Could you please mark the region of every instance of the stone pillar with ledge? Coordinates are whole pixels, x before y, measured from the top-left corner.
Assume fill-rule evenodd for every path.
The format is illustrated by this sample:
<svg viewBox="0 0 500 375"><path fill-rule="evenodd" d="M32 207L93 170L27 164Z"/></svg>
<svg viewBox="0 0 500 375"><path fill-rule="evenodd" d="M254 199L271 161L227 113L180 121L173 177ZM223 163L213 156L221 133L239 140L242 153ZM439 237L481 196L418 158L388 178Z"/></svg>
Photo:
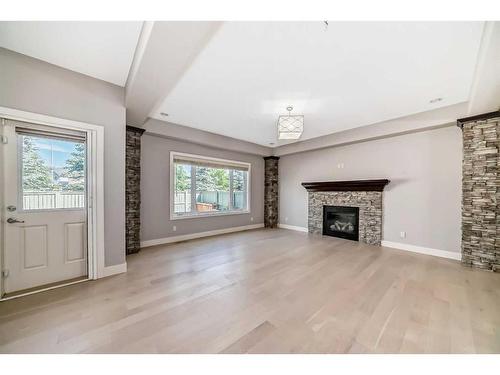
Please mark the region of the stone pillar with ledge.
<svg viewBox="0 0 500 375"><path fill-rule="evenodd" d="M125 203L126 221L126 253L127 255L139 252L140 248L140 207L141 201L140 178L141 168L140 170L141 156L141 137L145 130L143 129L130 126L126 126L126 179L125 183L126 189L126 199Z"/></svg>
<svg viewBox="0 0 500 375"><path fill-rule="evenodd" d="M457 120L457 125L462 128L463 136L462 191L462 263L467 266L493 271L500 272L500 124L500 111L499 111Z"/></svg>
<svg viewBox="0 0 500 375"><path fill-rule="evenodd" d="M264 182L265 186L264 197L264 226L267 228L277 228L279 216L279 180L278 165L279 157L275 156L270 156L268 157L264 157L265 163L265 175Z"/></svg>

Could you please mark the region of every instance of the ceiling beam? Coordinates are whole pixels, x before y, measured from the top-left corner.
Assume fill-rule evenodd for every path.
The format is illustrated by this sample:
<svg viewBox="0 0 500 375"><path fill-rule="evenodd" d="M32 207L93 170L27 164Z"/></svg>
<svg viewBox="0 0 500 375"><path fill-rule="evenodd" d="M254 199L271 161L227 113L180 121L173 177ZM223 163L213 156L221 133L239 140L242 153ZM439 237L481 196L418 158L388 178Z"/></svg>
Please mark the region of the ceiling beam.
<svg viewBox="0 0 500 375"><path fill-rule="evenodd" d="M127 82L125 98L127 124L140 127L144 124L148 117L171 91L220 26L222 22L191 22L187 21L171 22L156 21L158 22L145 22L143 27L134 59Z"/></svg>
<svg viewBox="0 0 500 375"><path fill-rule="evenodd" d="M129 93L134 84L140 66L154 25L154 21L144 21L141 30L131 65L125 86L125 97L129 96Z"/></svg>
<svg viewBox="0 0 500 375"><path fill-rule="evenodd" d="M145 123L151 113L155 112L220 27L221 22L145 22L126 86L127 124L146 128ZM277 147L272 151L273 155L282 155L365 141L425 130L454 124L457 118L497 110L500 104L500 49L494 47L500 45L500 22L486 22L478 55L473 82L471 86L469 101L451 106L340 132L324 136ZM150 133L175 138L174 132L178 131L192 141L197 136L182 130L186 127L161 121L149 121ZM246 152L264 155L269 153L270 148L260 146L250 147L251 143L245 142ZM235 139L226 137L234 141L226 143L235 145ZM163 132L161 126L167 126ZM202 139L212 139L208 136Z"/></svg>
<svg viewBox="0 0 500 375"><path fill-rule="evenodd" d="M476 66L473 83L471 87L468 109L468 115L474 115L488 112L498 110L500 106L500 22L488 21L485 24L480 49L478 53Z"/></svg>

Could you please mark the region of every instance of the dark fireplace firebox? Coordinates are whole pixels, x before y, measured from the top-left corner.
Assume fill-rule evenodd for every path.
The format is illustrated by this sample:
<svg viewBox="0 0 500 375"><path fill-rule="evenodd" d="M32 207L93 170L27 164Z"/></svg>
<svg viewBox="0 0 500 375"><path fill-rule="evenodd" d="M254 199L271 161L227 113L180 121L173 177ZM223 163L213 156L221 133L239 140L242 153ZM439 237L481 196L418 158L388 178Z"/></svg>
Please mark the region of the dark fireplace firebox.
<svg viewBox="0 0 500 375"><path fill-rule="evenodd" d="M324 206L323 208L323 235L326 235L357 241L359 240L359 207L333 206Z"/></svg>

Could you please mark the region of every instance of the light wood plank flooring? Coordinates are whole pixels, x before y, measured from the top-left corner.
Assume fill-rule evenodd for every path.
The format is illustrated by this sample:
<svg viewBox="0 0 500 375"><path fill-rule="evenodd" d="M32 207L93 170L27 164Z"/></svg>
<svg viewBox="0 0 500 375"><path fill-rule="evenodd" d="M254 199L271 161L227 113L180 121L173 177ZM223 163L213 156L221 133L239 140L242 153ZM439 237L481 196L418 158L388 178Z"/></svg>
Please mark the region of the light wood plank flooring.
<svg viewBox="0 0 500 375"><path fill-rule="evenodd" d="M265 229L225 235L144 249L140 254L128 257L128 273L0 303L0 352L9 353L294 353L500 353L500 275L461 267L459 262L327 237L313 237L299 232Z"/></svg>

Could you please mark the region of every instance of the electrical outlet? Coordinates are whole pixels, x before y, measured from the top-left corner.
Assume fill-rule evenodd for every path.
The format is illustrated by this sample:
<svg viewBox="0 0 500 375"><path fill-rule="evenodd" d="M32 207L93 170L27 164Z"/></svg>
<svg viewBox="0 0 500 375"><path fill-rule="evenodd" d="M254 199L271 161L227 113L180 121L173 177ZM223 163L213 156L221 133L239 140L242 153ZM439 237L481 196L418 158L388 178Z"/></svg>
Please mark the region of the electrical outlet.
<svg viewBox="0 0 500 375"><path fill-rule="evenodd" d="M401 231L400 233L400 237L402 238L406 238L406 232L405 231Z"/></svg>
<svg viewBox="0 0 500 375"><path fill-rule="evenodd" d="M176 230L176 226L174 225L172 229L175 233Z"/></svg>
<svg viewBox="0 0 500 375"><path fill-rule="evenodd" d="M344 167L344 163L338 163L337 167L340 169L343 169Z"/></svg>
<svg viewBox="0 0 500 375"><path fill-rule="evenodd" d="M285 217L285 222L288 222L288 217Z"/></svg>
<svg viewBox="0 0 500 375"><path fill-rule="evenodd" d="M253 216L252 218L251 216L250 221L253 222L254 220Z"/></svg>

